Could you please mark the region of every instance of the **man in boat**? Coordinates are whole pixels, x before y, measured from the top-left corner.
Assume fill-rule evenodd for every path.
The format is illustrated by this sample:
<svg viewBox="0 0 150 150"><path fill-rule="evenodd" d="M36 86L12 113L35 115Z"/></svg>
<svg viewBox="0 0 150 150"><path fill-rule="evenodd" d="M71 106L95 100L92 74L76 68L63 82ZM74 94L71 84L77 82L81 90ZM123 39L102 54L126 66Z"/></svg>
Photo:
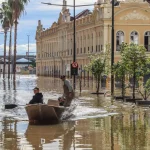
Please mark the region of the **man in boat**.
<svg viewBox="0 0 150 150"><path fill-rule="evenodd" d="M62 97L61 98L61 102L63 102L63 106L68 107L69 107L71 103L73 98L74 98L74 91L72 86L69 80L67 80L65 75L63 75L59 78L64 82L63 88L64 92Z"/></svg>
<svg viewBox="0 0 150 150"><path fill-rule="evenodd" d="M64 106L65 98L61 97L58 98L59 104L60 106Z"/></svg>
<svg viewBox="0 0 150 150"><path fill-rule="evenodd" d="M39 92L39 88L35 87L33 90L35 95L34 95L32 99L29 103L29 104L33 104L42 103L43 105L43 97L42 93Z"/></svg>

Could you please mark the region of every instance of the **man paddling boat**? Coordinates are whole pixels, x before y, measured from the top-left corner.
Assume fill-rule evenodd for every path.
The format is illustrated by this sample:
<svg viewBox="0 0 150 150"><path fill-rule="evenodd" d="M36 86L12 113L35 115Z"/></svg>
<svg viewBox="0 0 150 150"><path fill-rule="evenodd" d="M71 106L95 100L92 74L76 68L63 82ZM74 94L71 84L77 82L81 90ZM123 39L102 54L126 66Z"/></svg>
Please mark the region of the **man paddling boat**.
<svg viewBox="0 0 150 150"><path fill-rule="evenodd" d="M72 86L69 80L67 80L65 75L61 76L60 78L64 83L63 88L64 92L62 98L62 100L64 100L63 106L65 107L69 107L71 103L73 98L74 98L74 91Z"/></svg>
<svg viewBox="0 0 150 150"><path fill-rule="evenodd" d="M29 104L33 104L42 103L43 105L43 97L42 93L39 92L39 88L35 87L33 90L35 95L34 95L32 99L29 103Z"/></svg>

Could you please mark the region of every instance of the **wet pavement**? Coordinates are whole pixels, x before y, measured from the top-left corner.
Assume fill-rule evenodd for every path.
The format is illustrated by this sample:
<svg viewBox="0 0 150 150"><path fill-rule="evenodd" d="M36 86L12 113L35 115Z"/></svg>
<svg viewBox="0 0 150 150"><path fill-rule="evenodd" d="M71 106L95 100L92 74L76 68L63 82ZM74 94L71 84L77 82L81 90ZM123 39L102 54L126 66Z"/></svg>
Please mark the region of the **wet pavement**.
<svg viewBox="0 0 150 150"><path fill-rule="evenodd" d="M61 123L56 125L36 126L30 125L28 123L28 119L27 115L23 106L21 106L11 110L5 110L3 105L10 103L14 103L19 105L23 105L27 104L32 97L33 93L32 89L36 86L40 88L44 96L44 100L46 104L49 98L57 100L57 99L62 93L62 83L59 79L55 79L46 77L26 76L17 76L16 82L0 79L0 100L1 104L0 109L0 150L150 150L150 112L149 107L145 108L135 106L134 104L128 103L119 102L111 101L110 97L105 97L105 99L103 95L98 96L89 94L95 90L95 83L91 81L90 82L84 81L82 83L82 95L79 94L79 85L77 82L77 90L76 97L71 106L75 108L72 112L72 117L67 120L65 120ZM64 119L66 117L67 111L63 115Z"/></svg>

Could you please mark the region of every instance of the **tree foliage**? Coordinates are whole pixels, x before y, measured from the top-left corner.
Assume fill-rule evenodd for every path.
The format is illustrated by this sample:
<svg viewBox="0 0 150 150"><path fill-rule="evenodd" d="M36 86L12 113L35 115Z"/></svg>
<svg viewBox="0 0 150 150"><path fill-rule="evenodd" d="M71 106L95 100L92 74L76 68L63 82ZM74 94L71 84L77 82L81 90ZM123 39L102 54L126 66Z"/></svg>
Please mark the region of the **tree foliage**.
<svg viewBox="0 0 150 150"><path fill-rule="evenodd" d="M115 78L119 79L121 82L122 93L122 97L124 98L126 89L125 80L126 71L126 67L124 63L125 62L118 61L120 62L115 63L113 67L113 72L115 76Z"/></svg>
<svg viewBox="0 0 150 150"><path fill-rule="evenodd" d="M149 63L149 60L146 55L146 50L144 46L141 46L133 43L129 44L127 44L123 43L121 47L121 54L122 62L126 63L125 64L125 66L127 70L128 74L130 74L131 77L133 77L135 73L136 79L140 80L139 79L139 77L140 77L144 75L148 72L149 72L147 67Z"/></svg>
<svg viewBox="0 0 150 150"><path fill-rule="evenodd" d="M15 81L16 75L16 61L17 45L17 33L18 19L20 18L21 14L25 12L25 5L28 4L29 0L8 0L8 4L12 10L13 12L13 18L14 22L13 20L14 24L14 58L13 62L14 60L13 71L14 74L13 78Z"/></svg>
<svg viewBox="0 0 150 150"><path fill-rule="evenodd" d="M149 71L148 67L150 63L149 63L150 61L146 54L146 50L144 46L141 46L133 43L129 44L127 44L123 43L121 47L121 60L124 65L126 71L126 75L127 73L133 80L133 99L135 99L135 86L136 82L139 82L140 78L149 73Z"/></svg>
<svg viewBox="0 0 150 150"><path fill-rule="evenodd" d="M109 70L110 70L110 66L109 62L110 58L110 46L108 45L107 44L106 49L105 51L100 53L101 54L97 54L89 56L89 60L90 60L89 64L88 64L84 67L86 71L88 71L92 73L92 74L95 78L97 82L97 94L99 91L100 86L100 82L102 75L104 75L108 74Z"/></svg>
<svg viewBox="0 0 150 150"><path fill-rule="evenodd" d="M140 85L138 89L138 91L141 95L144 100L147 100L150 95L150 79L148 79L145 85L142 83Z"/></svg>

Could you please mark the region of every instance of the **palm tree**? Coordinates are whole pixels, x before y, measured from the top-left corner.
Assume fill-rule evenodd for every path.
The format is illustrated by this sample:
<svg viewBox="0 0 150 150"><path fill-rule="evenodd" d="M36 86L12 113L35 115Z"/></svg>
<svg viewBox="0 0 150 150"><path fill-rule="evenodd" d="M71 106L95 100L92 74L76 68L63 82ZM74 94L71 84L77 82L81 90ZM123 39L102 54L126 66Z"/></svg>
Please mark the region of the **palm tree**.
<svg viewBox="0 0 150 150"><path fill-rule="evenodd" d="M12 31L14 18L13 17L13 12L11 8L9 7L7 15L9 20L10 27L10 31L9 44L9 51L8 64L8 79L10 79L10 64L11 60L12 48Z"/></svg>
<svg viewBox="0 0 150 150"><path fill-rule="evenodd" d="M2 14L3 16L1 21L2 25L2 27L4 30L4 60L3 64L4 62L3 67L3 78L5 78L5 74L6 62L6 48L7 36L7 32L9 28L9 20L7 16L8 6L6 2L3 2L2 5L2 10L1 8Z"/></svg>
<svg viewBox="0 0 150 150"><path fill-rule="evenodd" d="M11 1L13 0L8 0L8 5L9 3L10 8L12 8L14 21L15 26L14 27L14 57L13 64L14 62L13 69L13 74L14 74L13 78L15 81L16 77L16 60L17 44L17 33L18 19L20 18L21 14L25 12L25 5L30 1L28 0L15 0Z"/></svg>

